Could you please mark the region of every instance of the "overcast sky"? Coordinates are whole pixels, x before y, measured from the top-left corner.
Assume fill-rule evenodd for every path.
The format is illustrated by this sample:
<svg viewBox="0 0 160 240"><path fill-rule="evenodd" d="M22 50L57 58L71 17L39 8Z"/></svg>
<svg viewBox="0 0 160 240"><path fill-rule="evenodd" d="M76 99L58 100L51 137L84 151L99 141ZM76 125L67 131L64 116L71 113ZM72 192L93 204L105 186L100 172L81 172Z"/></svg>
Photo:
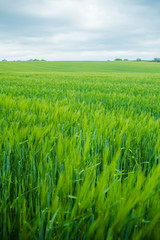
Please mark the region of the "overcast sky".
<svg viewBox="0 0 160 240"><path fill-rule="evenodd" d="M50 60L104 60L118 58L123 58L134 59L139 57L145 59L152 59L155 57L160 57L160 0L0 0L0 60L4 59L11 60L24 60L34 58Z"/></svg>

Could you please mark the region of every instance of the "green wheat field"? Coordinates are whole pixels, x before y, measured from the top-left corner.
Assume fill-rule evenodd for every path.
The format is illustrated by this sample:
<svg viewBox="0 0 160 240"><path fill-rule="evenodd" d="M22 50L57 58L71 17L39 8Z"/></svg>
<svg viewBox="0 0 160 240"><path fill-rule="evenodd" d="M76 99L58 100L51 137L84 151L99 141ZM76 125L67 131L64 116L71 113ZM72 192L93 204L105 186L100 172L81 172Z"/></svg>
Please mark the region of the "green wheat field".
<svg viewBox="0 0 160 240"><path fill-rule="evenodd" d="M38 62L0 62L0 239L22 239L31 240L37 239L41 240L56 239L65 240L76 239L119 240L160 239L160 63L137 62Z"/></svg>

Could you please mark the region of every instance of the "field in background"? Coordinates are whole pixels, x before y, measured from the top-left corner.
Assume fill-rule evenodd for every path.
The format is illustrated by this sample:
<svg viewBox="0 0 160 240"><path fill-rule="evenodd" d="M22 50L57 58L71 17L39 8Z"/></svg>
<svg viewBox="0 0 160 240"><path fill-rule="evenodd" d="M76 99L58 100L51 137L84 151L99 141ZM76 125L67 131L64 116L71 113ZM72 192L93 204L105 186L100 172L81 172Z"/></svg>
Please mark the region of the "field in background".
<svg viewBox="0 0 160 240"><path fill-rule="evenodd" d="M160 63L114 62L0 62L0 214L0 238L5 239L113 239L160 239L160 87Z"/></svg>
<svg viewBox="0 0 160 240"><path fill-rule="evenodd" d="M31 61L25 62L21 61L19 62L0 62L0 72L33 72L49 72L47 73L54 72L83 72L81 73L88 72L105 72L103 73L112 72L128 72L133 73L131 72L148 73L160 73L160 63L154 62L136 62L124 61L120 62L112 61L71 61L60 62L56 61L55 62L35 61Z"/></svg>

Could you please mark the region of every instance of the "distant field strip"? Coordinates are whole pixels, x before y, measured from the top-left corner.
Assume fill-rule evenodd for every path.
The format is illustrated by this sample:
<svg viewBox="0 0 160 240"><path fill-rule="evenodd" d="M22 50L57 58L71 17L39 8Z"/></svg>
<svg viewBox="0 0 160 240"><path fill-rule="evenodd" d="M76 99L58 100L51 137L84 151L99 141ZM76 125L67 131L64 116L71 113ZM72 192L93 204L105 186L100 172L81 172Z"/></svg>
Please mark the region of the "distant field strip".
<svg viewBox="0 0 160 240"><path fill-rule="evenodd" d="M114 239L138 239L160 239L160 89L160 64L146 63L145 70L143 63L139 63L137 71L133 71L137 63L130 64L128 71L115 70L121 68L121 62L111 68L111 63L104 63L97 65L97 72L87 70L85 63L72 63L72 71L66 67L68 63L56 63L58 68L53 70L54 63L38 62L36 70L34 63L6 63L0 63L0 199L0 239ZM25 66L18 71L14 64ZM103 70L105 64L109 68L108 72ZM85 66L86 71L78 71Z"/></svg>
<svg viewBox="0 0 160 240"><path fill-rule="evenodd" d="M112 61L67 61L63 62L63 61L59 62L57 61L53 62L37 61L31 61L23 62L25 61L20 61L18 62L0 62L0 72L30 72L28 73L35 72L44 72L48 73L55 72L82 72L80 73L89 72L96 72L113 73L117 72L142 73L160 73L160 63L154 62L136 62L124 61L120 62Z"/></svg>

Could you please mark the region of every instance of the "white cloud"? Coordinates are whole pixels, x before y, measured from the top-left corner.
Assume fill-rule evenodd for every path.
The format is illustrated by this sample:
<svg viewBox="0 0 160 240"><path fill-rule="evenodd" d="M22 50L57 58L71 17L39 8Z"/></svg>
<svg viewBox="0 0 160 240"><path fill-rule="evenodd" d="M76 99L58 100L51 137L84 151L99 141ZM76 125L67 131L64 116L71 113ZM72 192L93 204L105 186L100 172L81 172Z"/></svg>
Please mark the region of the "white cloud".
<svg viewBox="0 0 160 240"><path fill-rule="evenodd" d="M140 57L149 58L154 57L155 53L160 55L159 41L160 37L159 24L160 24L159 13L159 1L153 0L151 5L150 1L138 0L131 1L121 0L57 0L28 0L27 2L23 0L1 0L0 5L0 47L1 53L0 58L24 58L43 58L51 60L72 60L96 60L119 57L130 58Z"/></svg>

